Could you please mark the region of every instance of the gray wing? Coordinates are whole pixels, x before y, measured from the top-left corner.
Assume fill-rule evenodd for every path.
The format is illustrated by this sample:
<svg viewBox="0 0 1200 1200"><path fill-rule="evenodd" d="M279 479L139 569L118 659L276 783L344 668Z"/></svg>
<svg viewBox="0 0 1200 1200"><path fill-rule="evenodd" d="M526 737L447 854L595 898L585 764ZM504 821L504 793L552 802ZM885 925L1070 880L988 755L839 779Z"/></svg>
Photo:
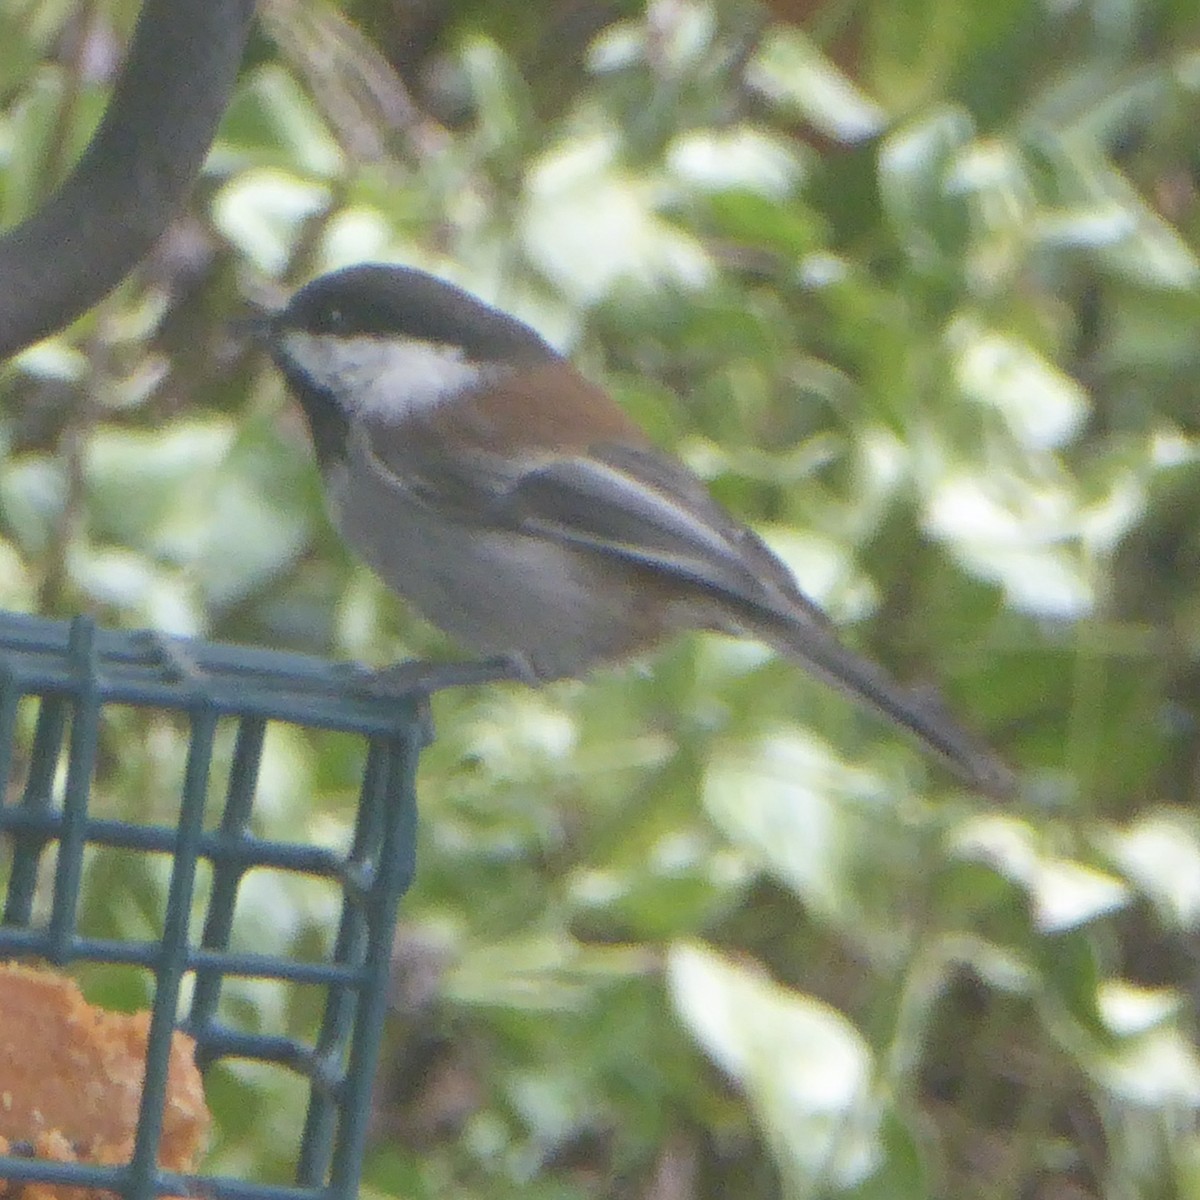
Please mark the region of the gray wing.
<svg viewBox="0 0 1200 1200"><path fill-rule="evenodd" d="M655 452L624 447L603 446L587 457L566 458L545 464L520 477L510 497L520 528L634 561L721 591L732 598L774 610L800 603L809 607L788 571L754 533L731 517L688 470Z"/></svg>
<svg viewBox="0 0 1200 1200"><path fill-rule="evenodd" d="M378 438L352 439L390 486L402 489L444 519L480 521L640 564L726 600L731 614L742 610L751 628L757 627L768 641L811 671L910 730L956 767L970 782L998 798L1011 793L1015 779L1003 762L949 716L937 696L897 686L882 670L841 644L828 620L799 590L788 571L752 532L734 520L683 466L647 448L609 445L544 461L522 472L478 449L470 457L439 455L426 444L415 454L412 438L383 430Z"/></svg>
<svg viewBox="0 0 1200 1200"><path fill-rule="evenodd" d="M548 458L519 473L483 450L468 457L441 455L435 442L415 446L412 436L397 437L389 427L363 428L369 458L380 473L443 517L484 518L496 526L573 545L634 562L722 594L728 599L776 614L799 615L827 627L826 617L805 597L786 568L753 532L732 518L683 465L650 448L610 444L590 447L587 454Z"/></svg>

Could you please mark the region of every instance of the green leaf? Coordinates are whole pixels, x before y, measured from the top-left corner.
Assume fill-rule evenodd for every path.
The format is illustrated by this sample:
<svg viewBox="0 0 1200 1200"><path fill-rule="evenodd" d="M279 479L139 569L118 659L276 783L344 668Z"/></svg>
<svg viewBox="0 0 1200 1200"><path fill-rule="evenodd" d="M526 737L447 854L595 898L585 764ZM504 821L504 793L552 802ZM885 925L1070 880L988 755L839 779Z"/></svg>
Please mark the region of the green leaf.
<svg viewBox="0 0 1200 1200"><path fill-rule="evenodd" d="M968 314L955 317L947 329L947 341L953 357L958 384L965 398L998 411L1018 443L1031 450L1057 448L1073 438L1079 431L1089 411L1089 398L1081 386L1038 354L1033 347L998 331L987 329Z"/></svg>
<svg viewBox="0 0 1200 1200"><path fill-rule="evenodd" d="M1020 885L1028 893L1035 922L1040 931L1047 934L1062 933L1092 922L1104 915L1127 905L1131 898L1129 888L1120 880L1089 865L1042 851L1034 827L1016 818L997 814L968 819L955 829L950 844L953 853L962 857L987 862L1002 875Z"/></svg>
<svg viewBox="0 0 1200 1200"><path fill-rule="evenodd" d="M324 123L317 108L291 75L276 65L263 65L254 70L238 89L223 119L215 156L218 168L227 169L231 164L264 166L271 165L323 179L337 177L345 164L341 150Z"/></svg>
<svg viewBox="0 0 1200 1200"><path fill-rule="evenodd" d="M905 877L919 843L913 831L905 829L895 812L896 798L881 775L843 761L828 745L802 730L781 731L748 743L731 742L712 753L705 776L703 798L706 811L731 840L763 865L816 912L872 951L890 958L896 954L908 935L904 917L887 898L889 889Z"/></svg>
<svg viewBox="0 0 1200 1200"><path fill-rule="evenodd" d="M51 542L67 501L67 481L62 463L33 455L0 461L0 514L6 527L23 551L35 557L45 553Z"/></svg>
<svg viewBox="0 0 1200 1200"><path fill-rule="evenodd" d="M875 1094L873 1059L869 1047L847 1019L818 1000L782 988L750 969L697 944L676 944L669 953L668 974L673 1004L695 1039L718 1066L744 1089L785 1179L803 1194L830 1187L840 1190L856 1186L876 1170L882 1157L879 1102Z"/></svg>
<svg viewBox="0 0 1200 1200"><path fill-rule="evenodd" d="M864 140L881 132L886 121L885 111L844 74L797 29L777 27L771 30L759 48L747 72L747 82L767 99L788 113L804 118L822 133L838 141L848 143Z"/></svg>
<svg viewBox="0 0 1200 1200"><path fill-rule="evenodd" d="M271 168L248 170L232 178L221 190L214 203L213 218L221 232L266 275L279 275L287 264L293 243L306 223L330 203L330 192L323 185L311 183L296 175Z"/></svg>
<svg viewBox="0 0 1200 1200"><path fill-rule="evenodd" d="M1200 921L1200 833L1194 820L1186 814L1165 810L1140 816L1124 829L1114 829L1102 835L1101 842L1111 860L1136 887L1153 902L1160 915L1178 930L1193 930Z"/></svg>
<svg viewBox="0 0 1200 1200"><path fill-rule="evenodd" d="M966 209L961 199L949 194L947 176L975 135L974 119L964 110L944 105L890 133L879 150L878 164L880 196L886 213L904 250L921 266L932 265L960 249L968 230Z"/></svg>
<svg viewBox="0 0 1200 1200"><path fill-rule="evenodd" d="M1117 1102L1137 1108L1158 1109L1167 1113L1200 1110L1200 1061L1190 1037L1172 1026L1155 1028L1140 1036L1125 1041L1114 1051L1097 1062L1094 1068L1102 1084Z"/></svg>
<svg viewBox="0 0 1200 1200"><path fill-rule="evenodd" d="M802 164L795 147L784 139L755 128L741 126L721 131L702 130L691 131L676 139L668 149L666 161L669 170L680 183L704 191L733 191L753 193L779 202L789 197L802 180Z"/></svg>
<svg viewBox="0 0 1200 1200"><path fill-rule="evenodd" d="M654 177L634 175L616 164L616 143L609 136L575 138L548 151L529 171L519 233L532 263L576 304L590 305L607 296L620 284L651 290L665 286L693 289L704 286L712 277L712 263L700 244L660 215L668 193Z"/></svg>

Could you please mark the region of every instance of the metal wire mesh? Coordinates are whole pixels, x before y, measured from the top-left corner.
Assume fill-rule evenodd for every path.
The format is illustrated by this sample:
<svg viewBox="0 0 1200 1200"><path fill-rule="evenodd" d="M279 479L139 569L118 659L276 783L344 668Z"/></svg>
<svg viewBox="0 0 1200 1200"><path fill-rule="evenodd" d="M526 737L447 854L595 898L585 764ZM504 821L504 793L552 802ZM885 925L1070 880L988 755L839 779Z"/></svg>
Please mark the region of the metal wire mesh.
<svg viewBox="0 0 1200 1200"><path fill-rule="evenodd" d="M415 823L414 772L428 734L422 705L414 698L348 696L346 671L322 660L153 635L98 631L87 618L69 624L5 613L0 625L0 959L36 959L61 967L90 963L141 965L153 973L153 995L140 1114L132 1159L124 1166L96 1166L0 1155L0 1179L108 1189L135 1200L163 1194L298 1200L316 1195L349 1199L357 1195L372 1080L385 1013L395 912L413 871ZM307 1081L308 1103L293 1186L265 1185L227 1176L171 1174L158 1166L171 1038L177 1026L195 1037L200 1068L230 1057L283 1066ZM251 831L264 739L272 722L358 734L366 745L354 836L347 852L256 837ZM144 825L96 816L90 804L103 722L109 705L148 706L181 714L188 727L189 746L176 824ZM340 923L329 955L322 961L232 950L230 937L240 885L249 870L263 866L327 879L340 894ZM84 851L97 846L171 857L161 937L145 941L86 936L79 930ZM322 997L319 1033L308 1042L285 1034L250 1034L223 1021L217 1012L223 983L233 976L315 985ZM219 720L237 724L231 767L216 825L204 821ZM21 750L17 713L35 703L32 744ZM201 931L188 940L192 909L204 905ZM197 864L206 864L208 887L197 892ZM18 751L25 758L23 783L13 776Z"/></svg>

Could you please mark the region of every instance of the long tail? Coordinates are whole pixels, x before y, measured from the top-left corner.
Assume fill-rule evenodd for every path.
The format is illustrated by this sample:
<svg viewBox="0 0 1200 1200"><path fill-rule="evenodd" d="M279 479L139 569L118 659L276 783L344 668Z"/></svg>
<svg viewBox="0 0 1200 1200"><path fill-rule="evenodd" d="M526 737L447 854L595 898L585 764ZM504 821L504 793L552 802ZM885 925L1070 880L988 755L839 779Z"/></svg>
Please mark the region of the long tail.
<svg viewBox="0 0 1200 1200"><path fill-rule="evenodd" d="M882 669L840 643L831 630L802 618L789 619L774 614L759 626L758 633L782 653L860 702L864 702L915 736L950 765L968 784L997 799L1009 798L1016 786L1015 774L988 746L961 726L945 708L940 698L931 690L905 688L893 681Z"/></svg>

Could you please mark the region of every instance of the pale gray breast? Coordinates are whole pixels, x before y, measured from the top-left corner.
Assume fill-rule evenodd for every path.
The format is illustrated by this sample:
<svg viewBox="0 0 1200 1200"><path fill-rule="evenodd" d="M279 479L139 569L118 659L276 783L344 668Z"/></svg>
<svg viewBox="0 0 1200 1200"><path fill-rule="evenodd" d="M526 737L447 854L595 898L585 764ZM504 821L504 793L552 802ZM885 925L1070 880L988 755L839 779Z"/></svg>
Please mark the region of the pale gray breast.
<svg viewBox="0 0 1200 1200"><path fill-rule="evenodd" d="M630 612L637 598L630 587L601 575L595 557L546 539L509 532L480 532L438 514L407 491L396 477L370 469L361 441L351 438L352 469L337 467L328 471L326 486L331 515L346 539L388 585L430 621L470 649L483 654L520 654L535 674L545 679L581 674L595 662L627 652Z"/></svg>

